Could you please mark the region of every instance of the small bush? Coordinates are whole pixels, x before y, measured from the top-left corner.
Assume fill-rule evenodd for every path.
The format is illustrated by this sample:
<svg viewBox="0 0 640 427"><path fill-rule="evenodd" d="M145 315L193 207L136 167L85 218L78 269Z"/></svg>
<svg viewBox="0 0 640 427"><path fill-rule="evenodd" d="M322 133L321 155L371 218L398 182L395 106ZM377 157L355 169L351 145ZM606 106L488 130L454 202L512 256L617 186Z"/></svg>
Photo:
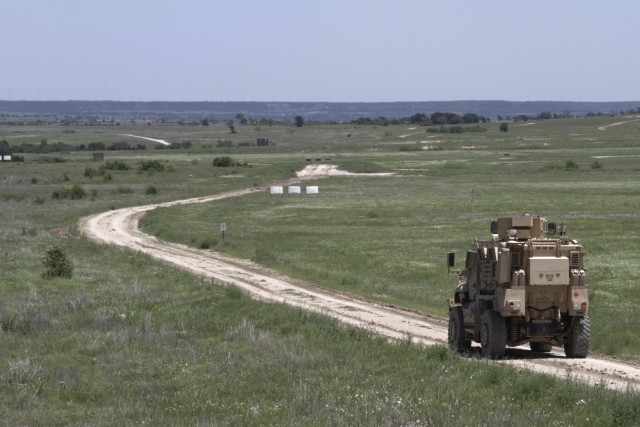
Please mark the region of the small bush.
<svg viewBox="0 0 640 427"><path fill-rule="evenodd" d="M69 188L64 188L60 190L55 190L52 194L52 199L66 199L77 200L86 197L86 192L82 186L76 184Z"/></svg>
<svg viewBox="0 0 640 427"><path fill-rule="evenodd" d="M144 160L146 161L139 162L138 167L140 172L161 172L165 170L165 169L164 165L157 160Z"/></svg>
<svg viewBox="0 0 640 427"><path fill-rule="evenodd" d="M73 266L65 251L56 245L52 245L45 251L45 257L43 262L45 269L42 275L45 278L55 278L53 277L72 278Z"/></svg>
<svg viewBox="0 0 640 427"><path fill-rule="evenodd" d="M567 160L566 159L564 168L567 170L574 170L579 169L579 167L577 163L573 160Z"/></svg>
<svg viewBox="0 0 640 427"><path fill-rule="evenodd" d="M91 179L98 174L97 170L94 168L90 166L85 167L84 176L90 179Z"/></svg>
<svg viewBox="0 0 640 427"><path fill-rule="evenodd" d="M213 162L213 166L216 167L230 167L235 165L235 163L230 156L223 156L222 157L218 157L214 158Z"/></svg>
<svg viewBox="0 0 640 427"><path fill-rule="evenodd" d="M147 195L155 195L159 192L158 191L155 185L151 184L146 188L145 193Z"/></svg>
<svg viewBox="0 0 640 427"><path fill-rule="evenodd" d="M604 164L596 160L591 165L591 169L598 170L600 170L604 168Z"/></svg>
<svg viewBox="0 0 640 427"><path fill-rule="evenodd" d="M131 166L125 162L121 160L115 160L113 161L107 161L104 166L105 169L110 170L130 170Z"/></svg>
<svg viewBox="0 0 640 427"><path fill-rule="evenodd" d="M77 184L74 184L69 190L69 198L73 200L80 199L86 197L86 192L83 187Z"/></svg>

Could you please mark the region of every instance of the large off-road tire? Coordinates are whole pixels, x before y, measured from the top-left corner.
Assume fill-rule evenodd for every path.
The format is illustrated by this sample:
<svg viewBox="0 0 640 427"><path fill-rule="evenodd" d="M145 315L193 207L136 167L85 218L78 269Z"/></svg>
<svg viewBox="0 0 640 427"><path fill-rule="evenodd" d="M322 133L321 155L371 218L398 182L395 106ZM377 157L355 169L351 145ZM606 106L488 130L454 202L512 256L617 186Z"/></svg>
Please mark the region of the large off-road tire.
<svg viewBox="0 0 640 427"><path fill-rule="evenodd" d="M529 343L530 349L534 352L538 352L547 353L551 351L553 347L554 346L550 343L546 342L531 342Z"/></svg>
<svg viewBox="0 0 640 427"><path fill-rule="evenodd" d="M574 317L570 335L564 345L565 354L569 358L584 358L588 355L590 343L590 323L588 315L583 317Z"/></svg>
<svg viewBox="0 0 640 427"><path fill-rule="evenodd" d="M487 310L482 314L481 321L481 346L483 356L491 358L500 358L504 356L505 352L507 334L506 333L506 324L505 319L496 312L492 310Z"/></svg>
<svg viewBox="0 0 640 427"><path fill-rule="evenodd" d="M471 341L467 340L464 328L464 319L462 307L458 306L454 306L449 312L448 342L450 348L457 352L464 352L469 350L471 346Z"/></svg>

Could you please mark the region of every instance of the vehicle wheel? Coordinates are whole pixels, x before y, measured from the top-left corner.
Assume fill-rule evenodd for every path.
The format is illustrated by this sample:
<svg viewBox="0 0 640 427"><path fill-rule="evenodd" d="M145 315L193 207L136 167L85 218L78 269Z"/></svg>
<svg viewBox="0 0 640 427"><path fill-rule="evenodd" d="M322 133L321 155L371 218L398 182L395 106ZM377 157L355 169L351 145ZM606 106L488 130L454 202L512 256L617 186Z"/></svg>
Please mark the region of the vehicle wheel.
<svg viewBox="0 0 640 427"><path fill-rule="evenodd" d="M535 352L539 352L546 353L551 351L553 346L551 343L545 342L530 342L529 344L532 351Z"/></svg>
<svg viewBox="0 0 640 427"><path fill-rule="evenodd" d="M471 342L467 340L464 328L464 320L462 307L458 306L454 306L449 312L448 342L450 348L457 352L463 352L469 350L471 346Z"/></svg>
<svg viewBox="0 0 640 427"><path fill-rule="evenodd" d="M590 323L588 315L583 317L574 317L570 335L564 345L565 354L569 358L585 358L589 352L590 340Z"/></svg>
<svg viewBox="0 0 640 427"><path fill-rule="evenodd" d="M506 344L506 324L504 319L496 312L492 310L487 310L482 314L481 331L481 344L483 356L491 358L499 358L504 356Z"/></svg>

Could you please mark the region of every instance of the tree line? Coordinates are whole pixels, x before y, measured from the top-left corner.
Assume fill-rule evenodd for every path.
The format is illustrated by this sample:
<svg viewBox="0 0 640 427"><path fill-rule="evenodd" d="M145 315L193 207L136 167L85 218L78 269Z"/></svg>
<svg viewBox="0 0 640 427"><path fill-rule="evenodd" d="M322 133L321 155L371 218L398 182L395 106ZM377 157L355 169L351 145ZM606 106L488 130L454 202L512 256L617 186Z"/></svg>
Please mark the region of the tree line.
<svg viewBox="0 0 640 427"><path fill-rule="evenodd" d="M349 122L356 125L372 125L385 126L398 124L419 125L425 126L474 124L491 122L489 118L473 113L467 113L463 115L450 112L435 112L429 115L422 113L417 113L407 117L397 118L388 118L381 116L376 118L360 117Z"/></svg>

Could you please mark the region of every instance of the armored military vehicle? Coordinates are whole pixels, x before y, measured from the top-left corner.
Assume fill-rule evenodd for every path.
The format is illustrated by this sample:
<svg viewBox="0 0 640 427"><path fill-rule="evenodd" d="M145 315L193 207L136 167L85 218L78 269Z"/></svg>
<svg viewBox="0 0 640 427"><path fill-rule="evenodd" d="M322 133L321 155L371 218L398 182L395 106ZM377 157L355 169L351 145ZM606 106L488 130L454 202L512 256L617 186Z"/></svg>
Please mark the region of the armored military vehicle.
<svg viewBox="0 0 640 427"><path fill-rule="evenodd" d="M458 270L459 283L455 290L454 298L449 300L449 317L448 344L453 349L460 352L470 350L472 340L481 343L481 353L488 358L504 357L506 346L518 346L528 343L533 352L550 352L553 346L562 347L568 358L585 358L589 352L590 339L589 306L583 261L585 253L582 245L566 236L566 226L548 222L545 217L526 215L499 218L491 223L491 238L487 240L476 240L466 254L465 267ZM450 268L455 266L455 253L448 253L448 264Z"/></svg>

